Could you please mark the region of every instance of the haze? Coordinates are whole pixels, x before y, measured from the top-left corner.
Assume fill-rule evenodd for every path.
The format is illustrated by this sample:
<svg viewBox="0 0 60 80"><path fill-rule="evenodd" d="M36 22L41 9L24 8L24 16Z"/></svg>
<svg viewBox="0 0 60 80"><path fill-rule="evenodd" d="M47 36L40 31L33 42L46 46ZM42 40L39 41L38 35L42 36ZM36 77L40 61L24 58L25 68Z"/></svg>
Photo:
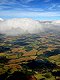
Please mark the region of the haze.
<svg viewBox="0 0 60 80"><path fill-rule="evenodd" d="M42 21L34 20L30 18L12 18L14 19L10 19L6 20L0 19L0 33L2 33L8 35L16 35L21 34L19 35L24 34L29 34L27 33L34 34L43 32L47 30L51 30L52 29L53 30L60 31L60 21L59 20L57 21Z"/></svg>

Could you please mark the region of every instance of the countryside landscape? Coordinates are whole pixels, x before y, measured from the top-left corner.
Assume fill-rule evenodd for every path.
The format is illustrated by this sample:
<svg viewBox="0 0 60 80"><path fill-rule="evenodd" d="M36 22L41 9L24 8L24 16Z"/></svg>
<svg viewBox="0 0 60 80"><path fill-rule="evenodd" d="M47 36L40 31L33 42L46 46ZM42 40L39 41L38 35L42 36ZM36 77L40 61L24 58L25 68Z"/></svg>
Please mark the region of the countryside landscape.
<svg viewBox="0 0 60 80"><path fill-rule="evenodd" d="M58 35L51 32L50 33L46 32L47 33L37 34L30 34L19 36L20 35L16 36L7 36L3 34L0 34L0 80L60 80L60 34Z"/></svg>
<svg viewBox="0 0 60 80"><path fill-rule="evenodd" d="M60 0L0 0L0 80L60 80Z"/></svg>

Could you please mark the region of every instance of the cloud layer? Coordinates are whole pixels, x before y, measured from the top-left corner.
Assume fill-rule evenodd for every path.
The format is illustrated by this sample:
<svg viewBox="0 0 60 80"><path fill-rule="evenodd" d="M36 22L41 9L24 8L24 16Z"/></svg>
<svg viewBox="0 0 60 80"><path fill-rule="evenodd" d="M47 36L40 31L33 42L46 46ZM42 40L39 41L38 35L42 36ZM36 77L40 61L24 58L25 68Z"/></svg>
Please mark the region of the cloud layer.
<svg viewBox="0 0 60 80"><path fill-rule="evenodd" d="M25 34L34 34L43 32L47 30L55 30L53 31L57 30L55 31L60 31L60 21L39 21L33 20L29 18L13 18L15 19L3 20L5 21L0 21L0 33L3 33L8 35L12 35Z"/></svg>

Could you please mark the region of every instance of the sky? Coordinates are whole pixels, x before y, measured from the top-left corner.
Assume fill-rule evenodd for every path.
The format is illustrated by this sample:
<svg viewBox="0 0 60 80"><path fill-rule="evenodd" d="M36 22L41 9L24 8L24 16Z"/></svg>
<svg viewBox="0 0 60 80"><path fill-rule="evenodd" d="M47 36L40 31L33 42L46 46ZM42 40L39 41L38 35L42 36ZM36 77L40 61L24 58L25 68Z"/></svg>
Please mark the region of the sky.
<svg viewBox="0 0 60 80"><path fill-rule="evenodd" d="M15 18L31 18L37 20L60 20L60 0L0 0L0 18L6 19Z"/></svg>

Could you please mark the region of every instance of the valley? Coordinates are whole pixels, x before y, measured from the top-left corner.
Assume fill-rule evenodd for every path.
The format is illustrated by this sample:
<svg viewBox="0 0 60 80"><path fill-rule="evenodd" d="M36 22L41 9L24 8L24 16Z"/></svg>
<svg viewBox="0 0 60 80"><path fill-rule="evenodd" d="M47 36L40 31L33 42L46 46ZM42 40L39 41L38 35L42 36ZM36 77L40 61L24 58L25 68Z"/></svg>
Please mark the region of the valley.
<svg viewBox="0 0 60 80"><path fill-rule="evenodd" d="M45 34L44 32L40 34L28 34L24 35L12 36L8 36L1 34L0 35L0 80L60 80L60 74L59 76L60 72L60 34L55 33L55 34L51 32L50 33L46 32ZM16 75L15 77L13 76ZM23 75L20 75L21 74ZM17 76L18 75L20 76Z"/></svg>

